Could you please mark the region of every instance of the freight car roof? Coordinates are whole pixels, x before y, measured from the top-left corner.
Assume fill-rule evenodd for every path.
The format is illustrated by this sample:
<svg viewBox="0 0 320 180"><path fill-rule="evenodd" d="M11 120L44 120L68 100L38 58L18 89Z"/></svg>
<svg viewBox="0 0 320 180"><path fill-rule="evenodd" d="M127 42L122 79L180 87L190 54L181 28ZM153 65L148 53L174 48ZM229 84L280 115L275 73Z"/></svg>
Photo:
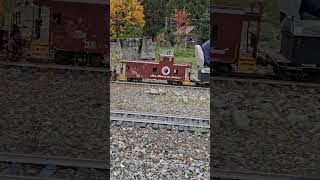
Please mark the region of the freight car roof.
<svg viewBox="0 0 320 180"><path fill-rule="evenodd" d="M39 4L40 1L42 3L47 2L65 2L80 3L94 4L98 4L109 5L110 3L110 1L108 0L46 0L38 1L40 0L34 0L35 5L36 4Z"/></svg>
<svg viewBox="0 0 320 180"><path fill-rule="evenodd" d="M260 12L259 11L257 8L252 9L252 10L249 8L238 8L226 6L214 6L210 8L210 13L220 13L224 14L241 15L250 15L254 16L255 15L259 15Z"/></svg>
<svg viewBox="0 0 320 180"><path fill-rule="evenodd" d="M128 63L143 64L148 64L159 65L159 63L155 62L142 61L136 60L137 61L127 60L121 60L121 63ZM172 64L175 66L186 67L190 67L190 65L184 64Z"/></svg>

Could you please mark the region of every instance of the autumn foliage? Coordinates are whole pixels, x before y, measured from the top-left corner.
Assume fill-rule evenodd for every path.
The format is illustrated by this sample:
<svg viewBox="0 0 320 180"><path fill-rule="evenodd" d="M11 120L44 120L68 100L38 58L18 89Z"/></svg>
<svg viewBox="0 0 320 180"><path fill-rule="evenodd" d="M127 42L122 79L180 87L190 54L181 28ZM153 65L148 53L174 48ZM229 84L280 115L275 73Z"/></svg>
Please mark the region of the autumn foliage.
<svg viewBox="0 0 320 180"><path fill-rule="evenodd" d="M174 31L175 39L178 45L180 44L180 39L181 37L184 33L187 28L191 25L191 21L188 16L189 16L189 14L186 10L185 8L181 10L174 9L172 16L173 27L174 27L176 31L175 32Z"/></svg>
<svg viewBox="0 0 320 180"><path fill-rule="evenodd" d="M181 29L181 28L185 28L191 25L191 22L189 18L188 19L189 14L185 9L181 10L174 9L174 11L172 15L173 23L174 26L177 31Z"/></svg>
<svg viewBox="0 0 320 180"><path fill-rule="evenodd" d="M145 24L144 15L144 7L136 0L111 0L110 5L110 28L111 34L113 38L119 38L126 30L131 28L131 30L133 26L135 28L142 29L143 28Z"/></svg>

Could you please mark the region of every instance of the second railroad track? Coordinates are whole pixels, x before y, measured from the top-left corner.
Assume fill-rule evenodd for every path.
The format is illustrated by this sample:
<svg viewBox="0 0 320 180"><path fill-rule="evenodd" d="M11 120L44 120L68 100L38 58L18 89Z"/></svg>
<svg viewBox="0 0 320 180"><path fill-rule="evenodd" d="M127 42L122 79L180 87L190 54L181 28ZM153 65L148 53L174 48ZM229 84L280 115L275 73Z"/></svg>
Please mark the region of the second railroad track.
<svg viewBox="0 0 320 180"><path fill-rule="evenodd" d="M0 153L0 179L3 180L90 180L103 180L108 178L109 174L108 172L110 169L106 160L75 159L68 158L62 157L54 157L20 154Z"/></svg>
<svg viewBox="0 0 320 180"><path fill-rule="evenodd" d="M160 114L155 114L141 113L121 111L111 111L110 115L111 121L115 122L116 126L120 126L124 123L128 123L129 126L134 126L132 125L138 124L142 128L152 127L153 129L157 129L164 128L168 130L173 130L171 129L176 128L180 131L186 131L193 132L198 128L206 129L210 129L210 121L209 119L192 117L184 117Z"/></svg>

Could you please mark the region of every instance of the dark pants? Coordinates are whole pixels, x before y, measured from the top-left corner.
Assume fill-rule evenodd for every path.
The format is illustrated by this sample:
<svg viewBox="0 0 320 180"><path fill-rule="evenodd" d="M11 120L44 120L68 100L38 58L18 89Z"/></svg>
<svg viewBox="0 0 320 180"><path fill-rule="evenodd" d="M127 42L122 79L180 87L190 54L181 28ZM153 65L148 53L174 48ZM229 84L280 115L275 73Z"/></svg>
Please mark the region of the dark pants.
<svg viewBox="0 0 320 180"><path fill-rule="evenodd" d="M316 13L318 13L319 14L313 13L313 14L306 12L301 13L302 19L305 20L320 20L320 11Z"/></svg>
<svg viewBox="0 0 320 180"><path fill-rule="evenodd" d="M286 14L282 12L280 12L280 25L286 17Z"/></svg>

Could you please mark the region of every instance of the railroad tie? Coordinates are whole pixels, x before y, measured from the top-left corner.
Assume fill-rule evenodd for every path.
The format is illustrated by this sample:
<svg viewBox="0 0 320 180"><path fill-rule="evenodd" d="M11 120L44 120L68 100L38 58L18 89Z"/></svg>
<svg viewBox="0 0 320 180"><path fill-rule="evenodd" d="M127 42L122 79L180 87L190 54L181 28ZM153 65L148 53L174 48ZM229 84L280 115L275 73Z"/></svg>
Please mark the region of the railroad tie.
<svg viewBox="0 0 320 180"><path fill-rule="evenodd" d="M0 172L3 174L14 175L19 174L19 169L21 169L22 165L19 163L15 163L13 162L9 164L9 166L4 170Z"/></svg>
<svg viewBox="0 0 320 180"><path fill-rule="evenodd" d="M49 177L53 175L56 171L57 169L55 165L48 165L44 167L41 171L38 176L41 177Z"/></svg>
<svg viewBox="0 0 320 180"><path fill-rule="evenodd" d="M74 180L88 180L90 176L90 169L86 168L79 168L76 175L75 174Z"/></svg>
<svg viewBox="0 0 320 180"><path fill-rule="evenodd" d="M111 121L115 121L116 122L116 126L121 126L124 122L128 122L129 126L133 126L134 124L138 124L142 128L150 127L157 130L161 128L165 128L172 131L173 127L177 127L180 132L184 132L185 131L190 132L194 132L196 127L197 128L202 128L209 129L210 127L209 119L196 118L188 117L181 117L169 115L154 114L138 113L134 113L124 112L118 111L120 112L111 112Z"/></svg>

